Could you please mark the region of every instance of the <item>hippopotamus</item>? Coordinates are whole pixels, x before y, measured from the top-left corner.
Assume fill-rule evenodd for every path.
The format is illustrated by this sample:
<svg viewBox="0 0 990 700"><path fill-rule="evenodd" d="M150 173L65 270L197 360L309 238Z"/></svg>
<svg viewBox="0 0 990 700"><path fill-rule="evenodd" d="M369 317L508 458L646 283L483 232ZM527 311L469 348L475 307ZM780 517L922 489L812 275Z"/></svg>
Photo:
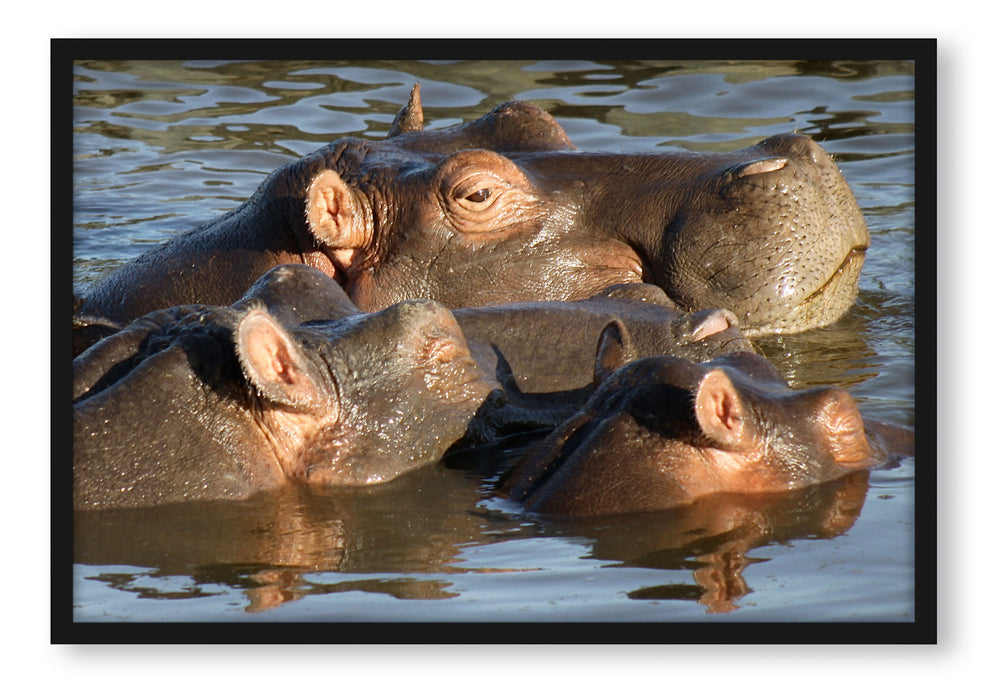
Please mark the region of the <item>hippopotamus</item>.
<svg viewBox="0 0 990 700"><path fill-rule="evenodd" d="M452 445L475 446L518 432L557 425L579 407L593 387L596 343L603 327L615 323L627 344L621 356L625 361L640 353L670 352L703 359L750 347L731 312L718 309L683 314L649 302L651 287L642 285L581 302L508 305L450 311L431 300L403 301L378 312L360 312L333 279L312 267L295 263L271 269L231 306L188 305L152 312L88 349L74 361L76 508L150 505L177 500L242 498L290 481L316 487L381 483L438 458ZM565 335L548 347L547 334ZM535 383L550 366L557 371ZM157 439L146 442L152 425Z"/></svg>
<svg viewBox="0 0 990 700"><path fill-rule="evenodd" d="M653 285L639 283L616 285L586 299L568 302L522 302L453 309L453 313L466 337L475 360L486 370L495 370L493 377L502 385L528 395L549 396L565 392L567 401L574 401L581 393L581 404L595 387L596 349L604 329L612 324L623 339L616 360L626 362L643 356L669 354L701 361L732 352L754 351L753 344L742 334L737 317L726 309L716 308L683 313L663 304L664 292Z"/></svg>
<svg viewBox="0 0 990 700"><path fill-rule="evenodd" d="M870 236L850 188L828 154L810 138L796 134L779 135L730 153L614 153L578 151L557 121L542 108L520 101L506 102L479 119L446 129L425 129L418 84L384 140L344 137L272 172L247 201L219 218L147 252L98 281L76 308L75 325L83 345L87 328L102 327L97 336L159 308L185 304L231 305L264 271L283 263L307 263L337 279L360 310L375 311L405 299L433 299L450 308L509 302L582 299L620 283L652 283L663 290L670 306L686 312L722 306L736 314L747 334L795 332L833 322L850 308Z"/></svg>
<svg viewBox="0 0 990 700"><path fill-rule="evenodd" d="M913 435L906 430L863 419L851 394L834 386L792 390L767 360L752 352L729 353L701 363L677 356L650 356L624 364L614 347L623 341L612 324L602 334L598 358L600 384L584 407L535 446L501 481L500 492L535 512L561 516L588 516L660 510L686 505L714 493L766 493L785 492L839 479L853 471L878 467L896 454L913 454Z"/></svg>
<svg viewBox="0 0 990 700"><path fill-rule="evenodd" d="M346 302L319 312L319 297L334 303L337 285L323 275L302 277L330 282L323 290L299 281L296 270L278 267L269 272L244 299L231 306L181 306L153 312L89 348L74 361L74 507L78 510L134 507L201 500L237 500L287 484L341 487L381 483L437 459L460 438L493 389L483 377L452 314L437 301L404 301L373 314L350 315ZM309 301L292 302L301 291L310 293ZM313 315L340 315L330 320L307 320Z"/></svg>

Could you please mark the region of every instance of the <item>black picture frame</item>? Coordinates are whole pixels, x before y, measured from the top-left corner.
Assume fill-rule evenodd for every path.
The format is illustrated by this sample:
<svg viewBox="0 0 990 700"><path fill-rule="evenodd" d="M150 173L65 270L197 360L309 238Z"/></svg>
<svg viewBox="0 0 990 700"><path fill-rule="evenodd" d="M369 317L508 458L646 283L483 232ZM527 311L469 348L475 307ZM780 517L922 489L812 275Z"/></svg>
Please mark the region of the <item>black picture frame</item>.
<svg viewBox="0 0 990 700"><path fill-rule="evenodd" d="M377 643L512 644L652 644L665 642L723 644L933 644L937 642L936 461L936 295L934 274L916 274L916 459L923 466L916 475L915 620L909 623L734 623L730 624L660 623L335 623L331 640L320 625L305 623L81 623L73 621L72 486L63 466L71 462L71 361L72 263L71 246L61 245L72 230L72 212L63 199L51 198L52 238L51 353L52 495L51 642L56 644L249 643L307 642L353 644ZM51 99L52 108L51 191L72 192L72 101L73 61L84 59L224 59L239 55L253 59L378 58L482 59L502 55L538 59L787 59L911 60L916 66L916 266L932 272L936 264L936 41L932 39L811 39L747 40L667 39L645 40L510 39L470 40L444 39L377 40L133 39L52 39L51 44Z"/></svg>

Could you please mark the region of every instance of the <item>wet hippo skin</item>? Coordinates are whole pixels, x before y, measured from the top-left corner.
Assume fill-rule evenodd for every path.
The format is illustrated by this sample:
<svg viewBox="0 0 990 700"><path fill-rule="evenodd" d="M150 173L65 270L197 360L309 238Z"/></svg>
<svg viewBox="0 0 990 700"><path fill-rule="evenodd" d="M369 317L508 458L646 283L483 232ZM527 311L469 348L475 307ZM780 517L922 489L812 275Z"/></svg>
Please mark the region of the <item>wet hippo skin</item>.
<svg viewBox="0 0 990 700"><path fill-rule="evenodd" d="M623 360L663 351L701 359L751 347L729 312L717 309L684 314L649 302L646 284L631 298L628 286L620 294L571 303L543 302L449 311L433 301L403 301L379 312L360 312L327 274L297 263L273 268L251 287L246 296L231 306L188 305L152 312L88 349L75 360L73 377L76 504L79 509L140 506L199 499L238 499L288 483L324 486L356 486L382 482L439 458L451 445L477 446L511 433L554 426L571 415L589 395L595 379L595 349L602 327L613 324L624 334ZM544 341L549 334L560 338L551 348Z"/></svg>
<svg viewBox="0 0 990 700"><path fill-rule="evenodd" d="M565 516L584 516L658 510L689 504L711 493L780 493L838 479L853 471L881 466L897 451L902 455L913 454L913 435L908 431L863 419L851 395L835 387L791 390L768 361L752 353L732 353L701 363L672 356L644 357L615 369L609 366L617 355L610 347L622 340L611 326L603 335L599 357L601 384L582 409L540 443L505 477L500 491L535 512Z"/></svg>
<svg viewBox="0 0 990 700"><path fill-rule="evenodd" d="M290 270L275 269L242 301L232 306L184 306L153 312L87 350L74 360L74 426L73 443L74 505L77 510L135 507L202 500L243 499L257 492L293 484L340 487L376 484L438 459L463 434L492 389L472 359L465 340L449 311L434 301L406 301L374 314L351 315L343 308L340 318L286 326L315 312L304 303L280 303L271 288L283 283L294 291L300 290ZM261 299L273 300L270 312Z"/></svg>
<svg viewBox="0 0 990 700"><path fill-rule="evenodd" d="M662 291L652 285L632 284L613 287L599 295L572 302L523 302L454 309L453 313L466 337L477 363L502 385L529 395L568 392L567 401L580 401L570 409L577 409L594 389L597 345L604 329L613 323L623 337L620 353L624 361L652 355L669 354L701 361L732 352L753 350L751 343L744 337L734 314L724 309L706 309L694 312L681 312L656 302Z"/></svg>
<svg viewBox="0 0 990 700"><path fill-rule="evenodd" d="M798 331L836 321L852 303L869 234L849 187L830 157L808 137L792 134L770 137L756 145L728 153L669 153L629 154L578 152L553 116L531 104L509 101L474 121L455 127L424 131L418 86L384 141L345 137L273 172L247 201L232 211L133 260L99 281L77 306L75 321L81 348L103 334L153 310L185 304L231 305L265 270L282 263L306 263L334 277L362 311L379 310L401 300L428 297L450 308L520 301L582 299L620 283L649 282L663 289L671 306L685 312L723 306L734 313L747 334Z"/></svg>

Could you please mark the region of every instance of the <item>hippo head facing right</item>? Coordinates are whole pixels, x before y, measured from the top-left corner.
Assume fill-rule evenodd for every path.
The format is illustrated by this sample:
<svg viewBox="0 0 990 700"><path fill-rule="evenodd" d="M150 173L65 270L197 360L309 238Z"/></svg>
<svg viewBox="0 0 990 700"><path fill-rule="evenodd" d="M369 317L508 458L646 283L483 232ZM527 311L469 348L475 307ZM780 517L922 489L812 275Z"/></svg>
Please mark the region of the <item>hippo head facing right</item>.
<svg viewBox="0 0 990 700"><path fill-rule="evenodd" d="M77 510L136 507L197 500L235 500L288 484L324 487L363 486L387 481L440 458L465 432L493 389L472 358L465 339L450 311L433 301L407 301L377 312L287 327L261 304L257 291L244 307L175 307L150 314L89 348L74 361L74 501ZM285 318L298 318L302 306L272 307Z"/></svg>
<svg viewBox="0 0 990 700"><path fill-rule="evenodd" d="M734 353L701 363L673 356L642 357L608 374L584 408L535 447L503 483L503 492L532 510L549 514L579 516L657 510L685 505L711 493L767 493L788 491L838 479L852 471L878 466L887 458L882 442L865 423L851 395L835 387L791 390L767 361L753 353Z"/></svg>
<svg viewBox="0 0 990 700"><path fill-rule="evenodd" d="M191 232L147 252L103 277L77 305L74 316L80 350L105 333L156 309L185 304L232 304L264 271L283 263L305 263L330 275L362 311L376 311L406 299L433 299L452 309L510 302L575 300L590 297L614 285L645 282L663 289L671 306L686 312L722 306L734 313L746 335L799 331L835 322L853 302L869 233L848 185L829 156L808 137L794 134L771 137L750 147L726 153L610 153L577 151L559 123L546 111L525 102L505 102L478 119L448 128L425 129L418 86L385 140L343 137L272 172L244 204Z"/></svg>
<svg viewBox="0 0 990 700"><path fill-rule="evenodd" d="M794 134L771 137L754 146L729 153L674 153L630 154L577 152L553 116L532 105L510 101L482 118L458 127L424 131L417 90L388 138L378 143L343 138L309 157L306 221L316 245L327 251L338 278L360 308L379 309L403 298L431 298L451 308L530 300L573 300L593 295L614 284L645 281L661 287L681 311L724 306L735 313L747 335L797 331L834 322L852 305L869 233L849 187L828 154L808 137Z"/></svg>

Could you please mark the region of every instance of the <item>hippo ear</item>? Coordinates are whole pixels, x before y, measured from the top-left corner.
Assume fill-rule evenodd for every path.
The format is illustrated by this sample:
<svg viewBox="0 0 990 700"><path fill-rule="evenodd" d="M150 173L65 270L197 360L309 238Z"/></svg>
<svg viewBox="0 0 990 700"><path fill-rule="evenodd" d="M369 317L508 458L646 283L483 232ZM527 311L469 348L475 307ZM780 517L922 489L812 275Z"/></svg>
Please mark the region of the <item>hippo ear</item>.
<svg viewBox="0 0 990 700"><path fill-rule="evenodd" d="M629 332L622 321L616 319L611 321L601 332L597 346L594 371L594 384L596 388L602 384L610 374L635 358L636 354Z"/></svg>
<svg viewBox="0 0 990 700"><path fill-rule="evenodd" d="M312 181L307 194L306 217L310 231L318 244L334 252L335 262L346 268L350 266L351 259L355 251L364 247L369 238L364 222L363 213L350 188L335 171L328 169L319 173Z"/></svg>
<svg viewBox="0 0 990 700"><path fill-rule="evenodd" d="M699 384L695 400L695 412L698 423L705 435L721 447L732 449L745 449L748 445L748 432L745 422L745 412L742 400L737 390L726 373L720 369L714 369L707 373Z"/></svg>
<svg viewBox="0 0 990 700"><path fill-rule="evenodd" d="M250 310L241 320L235 332L235 344L238 357L247 380L269 401L296 410L311 412L319 410L324 411L330 398L313 365L288 333L263 309L257 307Z"/></svg>
<svg viewBox="0 0 990 700"><path fill-rule="evenodd" d="M408 132L422 130L424 122L420 93L420 84L416 83L412 89L408 104L399 111L394 119L388 134L389 138Z"/></svg>

